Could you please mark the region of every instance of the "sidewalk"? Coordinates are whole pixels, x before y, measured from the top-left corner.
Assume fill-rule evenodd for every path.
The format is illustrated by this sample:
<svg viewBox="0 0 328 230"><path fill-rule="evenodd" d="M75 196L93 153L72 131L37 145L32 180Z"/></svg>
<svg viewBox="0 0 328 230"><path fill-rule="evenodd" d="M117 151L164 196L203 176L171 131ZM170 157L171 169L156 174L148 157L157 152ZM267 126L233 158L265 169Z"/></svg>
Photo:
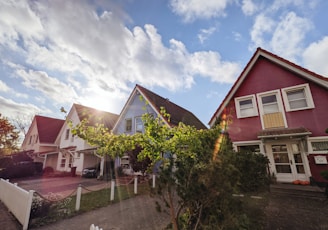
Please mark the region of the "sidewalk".
<svg viewBox="0 0 328 230"><path fill-rule="evenodd" d="M13 230L22 229L22 225L16 220L14 216L10 214L6 206L0 201L0 223L1 229L9 230Z"/></svg>
<svg viewBox="0 0 328 230"><path fill-rule="evenodd" d="M153 230L157 230L164 229L170 221L168 214L158 212L155 208L155 200L147 195L141 195L123 201L76 216L69 219L65 219L56 223L37 228L39 230L55 230L70 229L89 230L91 224L98 226L104 230L128 230L132 229Z"/></svg>

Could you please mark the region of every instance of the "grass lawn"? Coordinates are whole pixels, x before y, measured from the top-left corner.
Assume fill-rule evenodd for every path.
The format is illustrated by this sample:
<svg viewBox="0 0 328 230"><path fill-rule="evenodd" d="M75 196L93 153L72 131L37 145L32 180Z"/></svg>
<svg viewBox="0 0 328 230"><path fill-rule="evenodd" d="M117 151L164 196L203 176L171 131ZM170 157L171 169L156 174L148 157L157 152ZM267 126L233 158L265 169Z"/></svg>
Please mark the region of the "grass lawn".
<svg viewBox="0 0 328 230"><path fill-rule="evenodd" d="M62 219L67 218L102 207L104 207L121 201L127 199L131 198L137 195L142 195L150 193L150 189L148 183L138 184L138 194L134 194L134 185L132 184L121 186L116 186L114 194L115 194L113 202L110 199L110 195L111 191L110 188L100 190L82 194L81 198L80 209L79 211L75 211L76 199L76 195L66 198L57 202L49 203L45 202L39 207L38 214L34 217L30 219L30 228L46 225L57 221Z"/></svg>

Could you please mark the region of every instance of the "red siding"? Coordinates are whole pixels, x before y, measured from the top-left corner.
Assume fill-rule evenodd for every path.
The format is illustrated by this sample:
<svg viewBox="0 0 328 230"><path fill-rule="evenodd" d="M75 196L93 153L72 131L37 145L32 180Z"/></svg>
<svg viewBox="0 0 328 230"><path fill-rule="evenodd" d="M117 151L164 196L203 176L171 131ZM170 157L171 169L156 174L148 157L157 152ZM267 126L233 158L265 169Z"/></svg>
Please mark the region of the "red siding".
<svg viewBox="0 0 328 230"><path fill-rule="evenodd" d="M309 164L313 179L317 182L328 182L320 175L321 171L328 170L328 165L324 164L323 165L317 164L315 162L314 157L319 155L328 156L321 154L311 154L307 156L309 157L308 158Z"/></svg>
<svg viewBox="0 0 328 230"><path fill-rule="evenodd" d="M328 128L328 91L324 88L314 83L308 81L302 77L295 74L271 62L264 58L259 58L259 59L248 74L234 96L237 97L260 93L262 92L279 89L296 85L307 83L309 83L315 107L314 109L290 112L285 112L288 127L293 128L302 126L308 129L312 132L312 136L321 136L325 135L325 129ZM230 115L231 122L228 130L232 141L241 141L254 140L258 139L257 134L262 128L259 116L248 118L237 119L234 102L232 99L227 106L227 115Z"/></svg>

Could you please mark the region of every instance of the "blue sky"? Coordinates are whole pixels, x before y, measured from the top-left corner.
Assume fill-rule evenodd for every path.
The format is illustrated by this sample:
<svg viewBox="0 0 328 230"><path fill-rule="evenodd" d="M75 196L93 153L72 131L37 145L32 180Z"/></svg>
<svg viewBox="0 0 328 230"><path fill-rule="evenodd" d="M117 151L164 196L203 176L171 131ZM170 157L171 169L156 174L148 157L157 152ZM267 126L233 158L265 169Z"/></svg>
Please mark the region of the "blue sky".
<svg viewBox="0 0 328 230"><path fill-rule="evenodd" d="M64 119L64 114L60 113L61 106L69 110L73 102L119 114L135 84L139 84L191 111L205 124L207 123L255 51L258 46L324 76L328 76L328 34L327 17L328 0L206 0L107 0L72 1L60 0L52 1L2 0L0 4L0 113L11 119L24 119L29 120L36 114Z"/></svg>

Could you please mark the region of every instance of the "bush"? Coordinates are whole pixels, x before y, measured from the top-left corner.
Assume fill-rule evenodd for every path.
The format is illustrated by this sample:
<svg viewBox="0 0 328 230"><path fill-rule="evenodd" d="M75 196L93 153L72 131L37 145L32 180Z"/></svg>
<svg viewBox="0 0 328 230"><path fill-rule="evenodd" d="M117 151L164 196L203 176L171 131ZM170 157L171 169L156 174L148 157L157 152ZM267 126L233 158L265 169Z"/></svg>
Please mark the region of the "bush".
<svg viewBox="0 0 328 230"><path fill-rule="evenodd" d="M270 181L267 169L267 165L269 161L267 157L263 155L250 152L241 152L235 154L234 165L239 170L240 174L240 180L239 189L243 192L252 192L267 188L270 182Z"/></svg>

